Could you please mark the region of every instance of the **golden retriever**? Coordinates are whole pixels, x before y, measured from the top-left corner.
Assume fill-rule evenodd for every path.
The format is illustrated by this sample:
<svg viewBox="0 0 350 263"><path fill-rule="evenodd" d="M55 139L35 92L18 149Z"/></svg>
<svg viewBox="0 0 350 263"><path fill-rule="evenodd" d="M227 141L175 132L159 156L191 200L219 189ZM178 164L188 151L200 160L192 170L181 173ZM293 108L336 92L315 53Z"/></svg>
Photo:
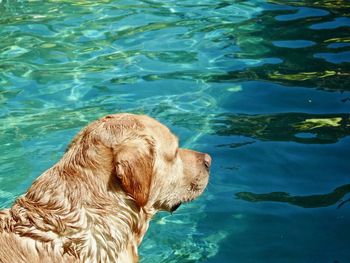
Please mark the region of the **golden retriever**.
<svg viewBox="0 0 350 263"><path fill-rule="evenodd" d="M0 263L43 262L59 262L118 263L138 262L137 247L141 242L153 215L159 210L174 211L181 203L191 201L202 193L208 182L211 157L207 154L180 148L177 137L172 134L167 127L147 116L124 113L106 116L90 124L76 135L61 160L37 178L27 192L16 200L11 208L0 211Z"/></svg>

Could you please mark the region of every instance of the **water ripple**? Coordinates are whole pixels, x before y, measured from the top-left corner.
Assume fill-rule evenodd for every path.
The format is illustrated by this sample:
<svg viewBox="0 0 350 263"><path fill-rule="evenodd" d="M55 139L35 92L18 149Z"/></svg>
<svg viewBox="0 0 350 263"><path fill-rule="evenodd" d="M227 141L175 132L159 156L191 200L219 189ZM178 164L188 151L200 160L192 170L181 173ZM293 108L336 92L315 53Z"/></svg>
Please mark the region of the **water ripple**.
<svg viewBox="0 0 350 263"><path fill-rule="evenodd" d="M230 262L234 257L237 262L259 262L268 254L272 263L284 261L286 255L295 255L295 262L309 262L317 260L308 254L296 255L294 246L301 240L310 239L299 250L319 255L321 261L338 252L340 262L349 262L347 238L331 239L331 232L343 233L341 226L346 224L338 218L333 227L330 210L317 210L317 220L300 216L299 210L285 206L278 211L270 204L252 204L233 200L234 193L244 192L246 198L256 198L294 203L305 197L314 197L313 193L324 193L339 186L348 184L349 165L346 158L349 154L350 118L350 75L349 0L305 1L261 0L247 1L218 1L206 0L194 1L120 0L84 1L59 0L39 1L1 0L0 5L0 152L1 175L0 206L8 206L43 171L59 159L69 141L79 129L94 119L112 112L130 112L148 114L159 119L173 129L182 139L182 145L211 153L214 157L212 177L208 190L202 197L171 217L164 214L155 219L156 229L151 229L141 250L145 262ZM293 229L297 242L290 242L265 235L263 240L256 239L257 233L277 234L276 223L286 232L291 228L291 221L296 223ZM305 224L327 238L324 244L303 228ZM336 244L337 248L327 252L330 243ZM284 257L276 256L278 245ZM285 194L268 194L277 189ZM272 224L270 229L263 231L267 222ZM315 252L310 244L322 248ZM183 228L189 229L184 238ZM249 229L255 229L249 238ZM340 248L346 246L345 255ZM254 191L267 194L260 196ZM338 213L346 213L346 208Z"/></svg>

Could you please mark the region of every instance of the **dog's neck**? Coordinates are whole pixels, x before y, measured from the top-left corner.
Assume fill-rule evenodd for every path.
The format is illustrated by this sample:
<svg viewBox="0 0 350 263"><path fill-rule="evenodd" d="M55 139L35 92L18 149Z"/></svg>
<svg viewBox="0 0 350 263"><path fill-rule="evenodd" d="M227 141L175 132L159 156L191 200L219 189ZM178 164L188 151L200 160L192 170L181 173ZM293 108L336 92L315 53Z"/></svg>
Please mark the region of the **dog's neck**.
<svg viewBox="0 0 350 263"><path fill-rule="evenodd" d="M62 170L59 165L50 169L36 180L25 196L19 198L7 213L0 216L0 229L11 228L17 235L29 237L45 247L51 246L56 250L63 250L63 254L67 254L78 259L82 262L138 262L137 247L141 241L147 229L151 214L136 206L132 199L128 198L124 192L117 189L112 189L96 180L93 186L89 179L95 171L86 169L82 171L68 171ZM75 180L74 176L81 176L83 171L86 181ZM61 176L67 176L62 181ZM12 218L10 220L4 218Z"/></svg>

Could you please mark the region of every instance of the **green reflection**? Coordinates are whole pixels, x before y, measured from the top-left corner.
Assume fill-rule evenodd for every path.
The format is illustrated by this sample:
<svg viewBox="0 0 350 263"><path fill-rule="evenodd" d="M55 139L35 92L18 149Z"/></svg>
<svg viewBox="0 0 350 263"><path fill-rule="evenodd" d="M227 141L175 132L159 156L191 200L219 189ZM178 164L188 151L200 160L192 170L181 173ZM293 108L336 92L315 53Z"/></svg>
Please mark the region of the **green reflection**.
<svg viewBox="0 0 350 263"><path fill-rule="evenodd" d="M241 135L265 141L293 141L303 143L321 144L324 143L334 143L345 137L350 135L350 114L327 114L323 115L317 114L289 113L285 114L259 115L218 115L216 119L212 121L215 134L226 136L233 135ZM311 137L303 138L296 136L300 133L309 133L315 135Z"/></svg>
<svg viewBox="0 0 350 263"><path fill-rule="evenodd" d="M331 192L326 194L313 195L303 196L293 196L288 193L284 192L274 192L262 194L258 194L250 192L240 192L235 194L237 198L243 200L251 202L261 202L266 201L287 203L305 208L312 208L327 207L335 204L343 198L347 194L350 192L350 184L349 184L338 187ZM343 205L347 201L343 201L337 206L339 207Z"/></svg>
<svg viewBox="0 0 350 263"><path fill-rule="evenodd" d="M208 76L208 81L219 82L230 81L239 79L250 80L266 80L271 81L285 85L300 85L310 87L316 87L328 90L335 90L348 91L350 86L348 63L333 64L328 62L322 62L314 56L319 53L335 52L327 47L330 43L349 42L349 37L347 31L343 29L335 30L322 30L322 33L317 34L310 28L313 24L332 21L341 15L348 13L349 1L283 1L273 0L268 2L276 4L273 10L265 10L256 16L252 18L233 25L234 30L226 34L227 38L235 42L240 50L235 52L235 56L243 61L248 61L249 59L276 58L283 60L283 63L274 65L266 64L250 67L243 69L232 69L222 74L212 74ZM324 8L331 13L329 15L322 17L303 19L292 21L278 21L275 19L278 15L295 13L298 9L282 10L288 6ZM296 49L291 49L281 48L273 46L273 41L289 41L302 40L315 42L317 45L311 47ZM341 49L348 50L348 46Z"/></svg>
<svg viewBox="0 0 350 263"><path fill-rule="evenodd" d="M333 0L313 1L294 1L268 0L268 2L278 4L288 4L286 5L305 7L305 6L332 9L338 9L349 8L350 6L350 5L349 1L345 0Z"/></svg>

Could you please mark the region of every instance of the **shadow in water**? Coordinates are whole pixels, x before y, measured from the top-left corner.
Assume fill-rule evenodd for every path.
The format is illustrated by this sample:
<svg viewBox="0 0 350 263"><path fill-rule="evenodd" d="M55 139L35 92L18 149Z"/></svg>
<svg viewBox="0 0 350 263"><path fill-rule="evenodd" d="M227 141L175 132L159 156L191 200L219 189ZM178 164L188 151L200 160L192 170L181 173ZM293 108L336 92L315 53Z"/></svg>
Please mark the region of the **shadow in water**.
<svg viewBox="0 0 350 263"><path fill-rule="evenodd" d="M251 202L262 202L266 201L287 203L301 207L306 208L315 208L332 206L338 202L341 201L336 208L339 208L345 204L345 203L350 201L350 199L342 200L345 195L350 192L350 184L346 184L335 189L331 192L326 194L313 195L303 196L293 196L288 193L284 192L274 192L262 194L258 194L249 192L240 192L235 194L237 198L243 200Z"/></svg>

